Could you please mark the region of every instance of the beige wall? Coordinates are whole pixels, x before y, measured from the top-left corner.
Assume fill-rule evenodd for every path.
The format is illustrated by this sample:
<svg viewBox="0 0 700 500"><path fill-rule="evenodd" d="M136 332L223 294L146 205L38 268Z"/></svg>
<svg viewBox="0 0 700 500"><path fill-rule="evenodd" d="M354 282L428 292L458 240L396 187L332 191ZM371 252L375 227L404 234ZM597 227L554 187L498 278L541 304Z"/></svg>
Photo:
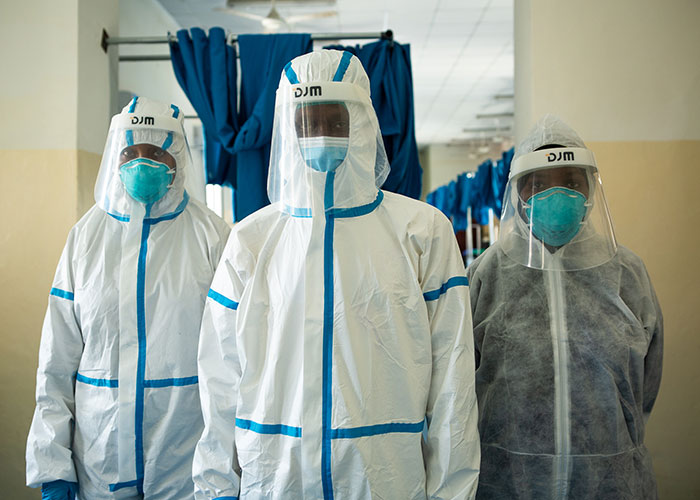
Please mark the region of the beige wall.
<svg viewBox="0 0 700 500"><path fill-rule="evenodd" d="M661 500L700 498L700 479L698 475L700 440L700 364L697 357L700 352L698 284L700 280L700 264L697 257L700 240L694 221L700 220L700 206L696 201L700 184L700 141L641 141L637 142L592 142L588 144L596 154L619 242L634 250L644 261L650 274L664 314L665 340L664 369L661 390L647 429L646 443L652 454Z"/></svg>
<svg viewBox="0 0 700 500"><path fill-rule="evenodd" d="M0 106L6 119L0 120L0 184L3 189L0 208L5 215L0 222L0 374L4 383L0 385L0 421L3 425L0 441L0 497L17 499L40 498L40 492L24 487L24 449L34 407L34 389L41 327L55 269L70 228L94 202L92 193L109 122L109 110L116 88L114 69L115 57L106 55L99 46L102 28L113 34L117 33L118 3L111 0L31 0L24 2L3 2L0 18L0 56L4 69L0 84Z"/></svg>
<svg viewBox="0 0 700 500"><path fill-rule="evenodd" d="M538 117L547 112L558 114L577 130L596 155L619 242L639 254L647 266L663 310L665 322L664 373L659 397L647 427L646 443L651 451L662 500L700 498L700 460L696 451L700 448L700 363L697 359L700 352L698 284L700 280L700 260L697 256L700 237L695 230L700 210L696 200L700 187L700 65L696 63L700 37L696 24L700 16L700 2L689 0L656 1L652 0L591 0L585 3L553 0L518 0L515 4L515 93L516 137L520 140Z"/></svg>

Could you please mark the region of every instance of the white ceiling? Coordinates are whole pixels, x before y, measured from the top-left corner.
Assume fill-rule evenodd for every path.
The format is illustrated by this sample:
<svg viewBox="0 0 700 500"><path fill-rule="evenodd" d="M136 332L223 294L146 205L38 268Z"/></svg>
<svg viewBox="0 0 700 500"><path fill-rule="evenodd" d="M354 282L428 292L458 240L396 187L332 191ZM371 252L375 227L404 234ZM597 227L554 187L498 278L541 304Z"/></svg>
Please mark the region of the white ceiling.
<svg viewBox="0 0 700 500"><path fill-rule="evenodd" d="M508 141L513 133L467 132L463 129L511 128L513 118L477 118L477 114L513 113L513 98L495 98L500 95L513 96L513 0L310 0L300 1L278 0L276 7L283 18L324 11L335 11L338 15L296 23L291 31L312 33L329 32L366 32L392 29L397 42L411 45L415 104L416 134L419 145L457 143L503 135ZM209 27L220 26L233 33L262 33L264 27L257 21L225 13L217 9L225 6L227 0L158 0L182 27ZM230 0L236 10L264 16L270 11L270 2ZM346 44L367 43L363 41L344 40Z"/></svg>

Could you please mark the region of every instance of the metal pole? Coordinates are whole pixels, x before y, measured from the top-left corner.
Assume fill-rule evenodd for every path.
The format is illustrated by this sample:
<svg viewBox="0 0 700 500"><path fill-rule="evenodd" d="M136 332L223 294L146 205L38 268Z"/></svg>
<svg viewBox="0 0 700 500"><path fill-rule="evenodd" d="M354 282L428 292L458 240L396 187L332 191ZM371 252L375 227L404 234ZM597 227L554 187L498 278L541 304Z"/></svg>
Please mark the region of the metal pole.
<svg viewBox="0 0 700 500"><path fill-rule="evenodd" d="M313 41L352 40L371 39L393 39L393 33L390 29L384 32L360 32L338 33L317 33L309 35ZM154 44L166 44L170 42L177 42L177 37L170 34L165 36L123 37L115 37L103 36L102 46L106 47L110 45L131 45ZM166 54L159 55L119 55L119 62L165 61L170 61L170 56ZM232 43L236 42L238 37L236 34L227 34L227 42Z"/></svg>
<svg viewBox="0 0 700 500"><path fill-rule="evenodd" d="M156 61L170 61L171 59L170 54L163 54L161 55L129 55L119 56L119 62L133 62Z"/></svg>

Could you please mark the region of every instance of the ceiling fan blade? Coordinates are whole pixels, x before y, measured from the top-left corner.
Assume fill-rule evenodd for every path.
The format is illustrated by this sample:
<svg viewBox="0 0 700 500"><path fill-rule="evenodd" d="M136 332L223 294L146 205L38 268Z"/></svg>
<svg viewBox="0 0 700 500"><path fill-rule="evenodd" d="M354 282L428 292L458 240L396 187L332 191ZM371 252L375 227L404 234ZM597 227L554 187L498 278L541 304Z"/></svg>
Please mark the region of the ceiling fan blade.
<svg viewBox="0 0 700 500"><path fill-rule="evenodd" d="M288 23L292 24L297 23L301 23L307 21L337 16L338 15L337 11L324 11L320 12L302 15L291 16L286 19Z"/></svg>
<svg viewBox="0 0 700 500"><path fill-rule="evenodd" d="M255 14L250 13L243 11L227 8L215 8L214 11L221 12L226 14L244 18L249 19L260 22L267 17L266 16Z"/></svg>

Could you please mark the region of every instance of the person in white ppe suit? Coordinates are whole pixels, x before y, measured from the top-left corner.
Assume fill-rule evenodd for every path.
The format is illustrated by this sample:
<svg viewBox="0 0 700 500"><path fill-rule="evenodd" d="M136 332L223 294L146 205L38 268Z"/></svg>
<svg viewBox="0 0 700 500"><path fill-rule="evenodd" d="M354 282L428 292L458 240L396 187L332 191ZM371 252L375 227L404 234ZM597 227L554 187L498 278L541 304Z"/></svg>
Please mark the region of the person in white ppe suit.
<svg viewBox="0 0 700 500"><path fill-rule="evenodd" d="M656 488L650 456L643 442L645 426L657 396L661 379L663 334L662 314L644 263L627 248L617 245L594 155L573 130L556 117L547 114L535 126L516 151L506 189L500 238L468 268L477 360L477 387L482 454L481 473L477 499L636 499L656 499Z"/></svg>
<svg viewBox="0 0 700 500"><path fill-rule="evenodd" d="M369 95L369 80L358 59L345 51L323 50L295 58L286 66L277 91L268 190L272 203L235 225L214 278L203 318L199 349L200 390L205 428L196 450L193 468L197 499L427 499L467 499L475 495L479 460L473 345L465 271L449 221L439 211L422 202L379 190L389 168Z"/></svg>
<svg viewBox="0 0 700 500"><path fill-rule="evenodd" d="M27 444L27 485L42 488L45 498L73 498L90 499L184 499L193 497L191 470L193 451L203 425L199 403L196 355L202 313L208 289L230 229L224 221L188 195L185 187L191 160L183 129L183 116L177 107L138 97L113 118L95 189L96 203L71 230L54 279L42 333L37 377L36 408Z"/></svg>

